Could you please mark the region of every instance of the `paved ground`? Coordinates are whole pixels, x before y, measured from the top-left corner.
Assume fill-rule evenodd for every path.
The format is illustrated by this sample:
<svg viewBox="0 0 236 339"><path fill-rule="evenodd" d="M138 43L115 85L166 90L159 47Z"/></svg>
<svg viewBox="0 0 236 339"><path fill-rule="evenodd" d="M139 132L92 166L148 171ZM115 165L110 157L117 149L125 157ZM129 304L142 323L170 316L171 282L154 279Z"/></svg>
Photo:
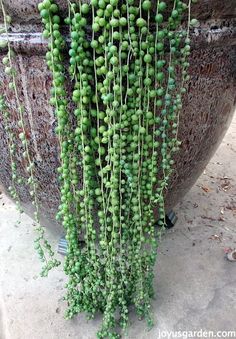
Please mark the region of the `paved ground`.
<svg viewBox="0 0 236 339"><path fill-rule="evenodd" d="M230 263L225 258L225 252L229 248L236 248L236 114L232 125L221 146L201 177L185 198L176 208L179 217L177 225L164 236L159 251L159 258L157 263L155 284L157 293L156 299L153 303L154 309L155 326L152 331L147 332L144 323L133 317L131 327L127 337L131 339L158 339L160 331L195 330L208 330L215 331L236 330L236 263ZM88 322L83 315L71 321L64 321L63 316L65 305L63 301L65 279L62 272L52 272L47 280L38 277L40 266L32 244L34 235L31 219L24 215L21 220L21 224L17 224L18 215L13 204L1 195L0 207L0 339L93 339L98 328L100 319Z"/></svg>

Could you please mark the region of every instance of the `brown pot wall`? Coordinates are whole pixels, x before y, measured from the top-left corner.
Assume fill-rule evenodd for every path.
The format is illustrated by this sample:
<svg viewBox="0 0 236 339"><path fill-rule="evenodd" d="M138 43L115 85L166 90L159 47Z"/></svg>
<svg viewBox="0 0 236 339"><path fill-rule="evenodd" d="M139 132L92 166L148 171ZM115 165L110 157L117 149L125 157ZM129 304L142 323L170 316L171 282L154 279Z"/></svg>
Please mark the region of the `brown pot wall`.
<svg viewBox="0 0 236 339"><path fill-rule="evenodd" d="M181 150L177 156L175 170L167 196L167 208L173 207L184 195L200 175L221 141L230 123L236 104L236 0L199 0L193 11L195 17L199 19L201 23L200 27L195 29L192 36L193 50L191 55L190 80L188 86L188 93L185 99L180 121L180 139L182 143ZM31 151L34 157L36 170L35 175L38 181L38 195L41 205L42 213L47 223L55 225L54 218L59 202L59 187L57 179L58 153L58 147L57 138L54 132L56 124L53 111L48 102L50 96L51 78L44 61L47 42L42 40L40 20L37 10L38 1L32 0L5 0L5 5L9 14L12 15L14 28L10 36L14 43L17 53L18 84L25 109L25 118L27 122L27 133L30 141ZM0 182L4 190L10 185L10 165L6 142L6 134L3 127L2 117L0 117ZM0 80L11 106L14 116L16 105L11 91L7 89L7 80L4 74L2 65L0 65ZM26 186L20 186L19 191L26 210L30 213L30 199ZM26 176L25 165L21 155L22 150L18 147L18 166L20 173ZM21 132L14 119L12 124L17 136ZM62 0L57 2L66 7L66 1Z"/></svg>

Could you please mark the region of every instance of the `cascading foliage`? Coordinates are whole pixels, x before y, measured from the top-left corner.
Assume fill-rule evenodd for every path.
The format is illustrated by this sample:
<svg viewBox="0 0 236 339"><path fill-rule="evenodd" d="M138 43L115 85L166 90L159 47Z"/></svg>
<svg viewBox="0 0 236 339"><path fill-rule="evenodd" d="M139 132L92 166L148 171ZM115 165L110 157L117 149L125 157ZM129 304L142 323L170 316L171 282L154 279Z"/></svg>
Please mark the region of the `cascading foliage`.
<svg viewBox="0 0 236 339"><path fill-rule="evenodd" d="M189 29L198 22L191 18L191 6L196 0L181 1L115 0L68 1L68 15L63 23L58 5L51 0L45 0L38 6L44 27L43 36L48 39L47 64L52 74L52 86L50 103L54 106L58 124L56 130L60 146L60 156L61 164L58 170L61 190L61 200L58 215L65 229L68 248L65 264L65 272L69 278L66 299L68 303L67 317L71 318L79 312L85 312L91 318L100 310L103 314L102 328L98 333L99 338L118 338L117 325L126 330L128 323L129 306L134 305L139 317L144 317L152 326L151 301L153 294L153 271L157 253L157 239L165 225L164 195L173 169L175 152L179 149L178 133L179 117L182 107L182 96L186 92L185 83L189 78L188 74L190 47ZM44 273L58 264L54 261ZM187 18L187 25L182 27L183 17ZM65 39L65 25L70 39ZM22 134L22 139L27 147L26 137ZM31 158L26 148L26 155L29 162ZM83 246L79 240L82 236L84 240ZM68 89L68 74L70 78L70 85ZM35 186L33 196L36 200ZM159 219L157 228L156 215Z"/></svg>
<svg viewBox="0 0 236 339"><path fill-rule="evenodd" d="M28 136L27 136L24 116L25 114L25 110L21 103L20 96L20 91L17 86L16 75L17 75L14 63L15 53L11 47L8 30L11 23L11 17L6 13L3 0L0 0L0 9L3 15L3 26L0 32L5 34L5 40L0 40L0 48L3 48L7 50L7 54L3 57L2 62L5 67L5 73L8 78L8 86L15 99L16 109L16 120L8 106L6 96L0 94L0 110L7 135L6 143L9 151L9 155L11 166L11 177L12 185L8 188L12 198L16 201L16 205L21 214L23 211L20 205L20 199L17 188L23 184L27 185L34 209L34 220L37 237L35 240L35 248L37 251L40 259L43 263L41 275L46 276L53 267L59 266L60 262L54 258L54 253L48 241L45 236L45 230L40 221L39 210L39 206L37 194L37 183L34 176L34 162L30 150ZM24 178L23 178L18 175L17 164L17 155L16 155L19 145L20 145L26 174ZM21 132L15 135L15 132L14 123Z"/></svg>

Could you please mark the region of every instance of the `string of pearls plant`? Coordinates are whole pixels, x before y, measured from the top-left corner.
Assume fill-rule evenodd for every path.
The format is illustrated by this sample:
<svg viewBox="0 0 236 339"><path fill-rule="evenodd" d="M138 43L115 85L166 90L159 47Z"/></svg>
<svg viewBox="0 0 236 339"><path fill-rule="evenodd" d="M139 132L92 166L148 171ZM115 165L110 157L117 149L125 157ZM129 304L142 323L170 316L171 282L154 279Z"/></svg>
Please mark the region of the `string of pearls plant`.
<svg viewBox="0 0 236 339"><path fill-rule="evenodd" d="M40 259L43 263L41 274L43 276L47 276L48 272L54 267L58 266L60 262L54 258L54 253L50 245L45 236L45 230L40 221L39 212L39 207L37 195L37 183L34 176L34 163L29 148L29 142L26 131L24 113L24 108L21 104L19 92L17 85L16 74L16 69L14 66L14 60L15 54L11 47L8 31L11 21L11 17L6 14L5 8L2 0L0 2L1 10L3 14L4 24L4 31L6 35L6 40L3 40L0 45L8 51L2 61L5 67L5 73L8 79L9 88L13 93L16 102L17 120L16 122L18 127L21 131L18 136L23 151L22 155L26 164L25 170L27 183L34 208L34 221L36 226L37 236L35 240L35 248L37 251ZM16 201L18 209L22 212L22 208L20 206L20 199L16 188L17 184L21 184L23 180L22 178L18 178L16 158L16 136L14 133L14 119L8 106L7 105L7 99L2 96L0 98L0 110L2 113L4 119L6 132L8 133L8 138L7 142L9 150L12 174L12 184L9 189L11 195Z"/></svg>
<svg viewBox="0 0 236 339"><path fill-rule="evenodd" d="M61 190L61 201L57 217L65 227L68 250L64 268L68 278L66 299L68 303L67 319L81 312L85 312L92 319L98 311L103 312L103 319L98 338L117 338L128 328L130 306L134 305L139 318L145 318L150 328L152 324L151 301L154 295L153 282L158 240L165 226L165 194L174 165L174 156L180 145L178 138L179 116L182 109L182 98L186 91L185 84L189 79L188 73L190 49L190 28L197 24L197 19L191 19L191 6L196 0L153 1L149 0L91 0L87 2L67 0L68 13L63 22L59 6L52 0L45 0L38 6L44 27L43 36L48 39L47 64L52 74L51 104L55 109L61 164L58 170ZM29 183L36 209L35 216L40 232L39 241L43 240L43 247L37 242L41 257L45 258L43 250L48 250L50 257L54 254L43 236L43 229L40 225L33 164L24 127L24 111L20 104L15 78L15 71L12 64L10 43L8 38L8 55L4 61L18 105L19 123L23 131L20 136L28 163ZM59 263L52 258L44 272ZM8 24L2 1L0 0L5 19L6 33ZM70 91L66 82L68 74L70 78ZM63 36L66 25L69 39ZM5 102L0 100L0 108L5 107ZM158 216L158 226L154 214L154 209ZM82 235L84 239L83 246L79 240ZM13 170L13 185L16 176Z"/></svg>

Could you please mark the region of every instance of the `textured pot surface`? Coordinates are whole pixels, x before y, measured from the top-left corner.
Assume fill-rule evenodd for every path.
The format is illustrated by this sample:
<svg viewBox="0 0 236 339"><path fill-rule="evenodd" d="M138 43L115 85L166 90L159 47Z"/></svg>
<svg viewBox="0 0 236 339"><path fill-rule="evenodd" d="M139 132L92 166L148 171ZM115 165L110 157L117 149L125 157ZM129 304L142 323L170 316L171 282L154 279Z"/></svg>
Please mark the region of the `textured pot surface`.
<svg viewBox="0 0 236 339"><path fill-rule="evenodd" d="M236 103L236 0L199 0L198 4L194 6L193 15L201 21L201 26L195 29L192 35L193 47L191 58L190 74L191 78L188 84L188 92L185 98L180 120L179 137L182 142L181 150L176 157L175 169L167 196L167 208L173 207L193 184L201 173L222 139L231 120ZM41 38L41 29L40 20L37 10L38 0L5 0L4 2L8 13L13 16L13 29L10 37L14 43L17 56L18 84L25 109L25 116L28 138L30 142L30 148L35 164L35 173L38 183L38 196L41 205L42 213L47 223L55 225L54 218L59 202L59 186L57 178L58 155L59 151L57 138L54 132L56 124L53 109L49 106L48 101L50 96L51 78L44 61L44 56L48 43ZM4 190L10 185L10 165L2 117L0 117L0 183ZM1 64L0 66L0 79L15 118L12 123L17 139L21 131L16 122L16 105L11 91L7 89L7 81ZM30 213L31 208L29 192L25 186L20 186L19 192L26 211ZM18 145L18 165L19 173L26 177L26 165L21 157L22 149ZM62 7L66 8L66 1L57 1ZM21 144L16 140L17 145Z"/></svg>

